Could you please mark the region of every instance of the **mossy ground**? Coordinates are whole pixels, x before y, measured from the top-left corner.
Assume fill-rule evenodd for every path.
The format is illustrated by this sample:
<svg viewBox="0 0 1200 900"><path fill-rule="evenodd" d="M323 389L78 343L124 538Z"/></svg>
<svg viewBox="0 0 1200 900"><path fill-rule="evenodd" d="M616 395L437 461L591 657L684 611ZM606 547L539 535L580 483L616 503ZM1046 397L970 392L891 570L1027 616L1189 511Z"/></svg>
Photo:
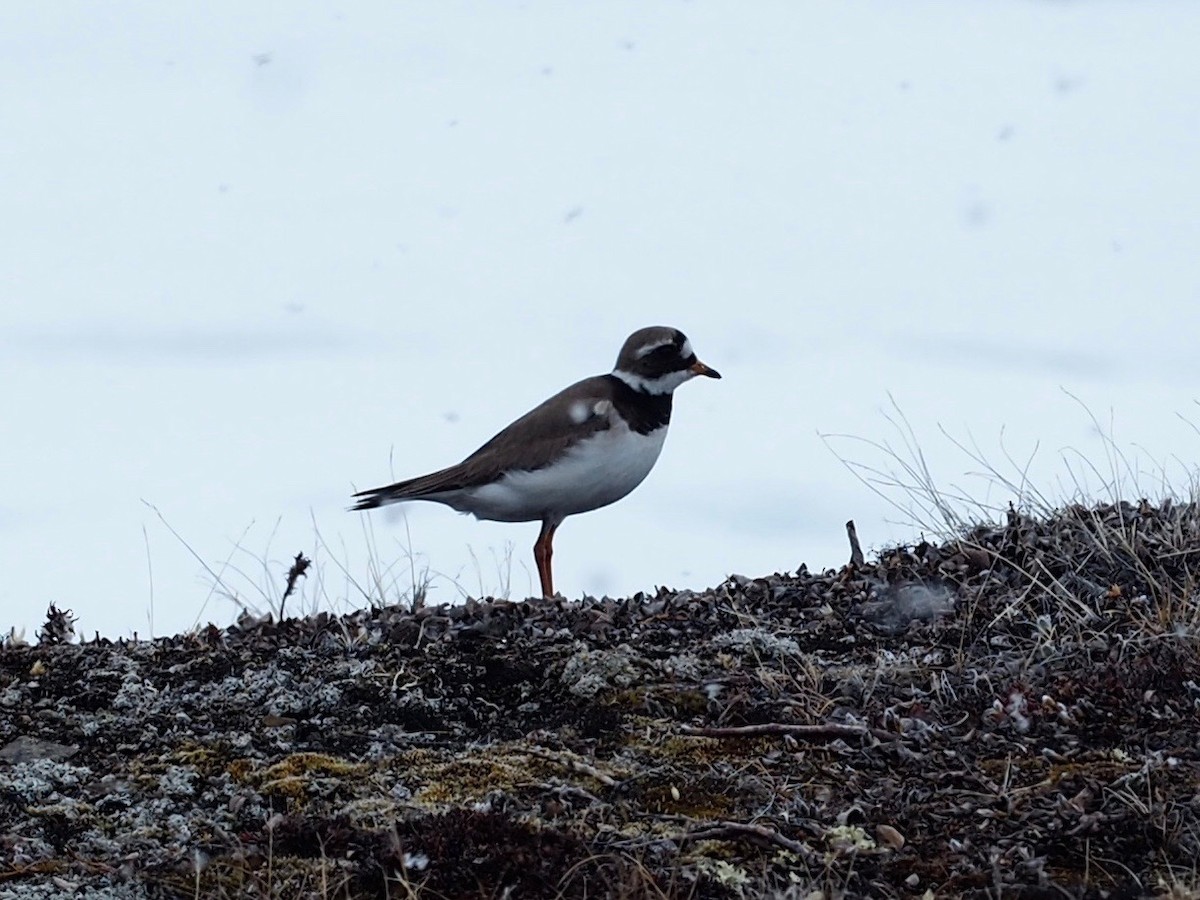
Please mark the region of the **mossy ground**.
<svg viewBox="0 0 1200 900"><path fill-rule="evenodd" d="M31 892L51 883L127 897L740 897L987 897L1200 895L1200 605L1191 568L1200 560L1200 514L1193 505L1122 505L1067 509L1039 520L1019 515L951 541L889 549L868 565L730 581L706 592L668 591L621 600L486 602L408 611L392 608L202 632L153 642L38 645L0 650L0 886Z"/></svg>

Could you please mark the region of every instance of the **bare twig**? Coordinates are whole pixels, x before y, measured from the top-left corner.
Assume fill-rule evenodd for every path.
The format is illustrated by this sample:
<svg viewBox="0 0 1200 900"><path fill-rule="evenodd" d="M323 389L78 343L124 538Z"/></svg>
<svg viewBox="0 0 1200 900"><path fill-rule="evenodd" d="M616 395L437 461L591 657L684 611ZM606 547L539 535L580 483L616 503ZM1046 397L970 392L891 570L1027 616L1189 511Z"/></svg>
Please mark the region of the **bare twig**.
<svg viewBox="0 0 1200 900"><path fill-rule="evenodd" d="M528 785L549 793L557 794L560 798L570 796L581 798L594 806L603 805L603 801L590 792L575 785L563 784L554 784L547 782L527 782Z"/></svg>
<svg viewBox="0 0 1200 900"><path fill-rule="evenodd" d="M615 787L619 785L618 781L611 776L590 765L577 760L557 755L538 749L523 749L520 751L534 757L552 762L593 778L606 786Z"/></svg>
<svg viewBox="0 0 1200 900"><path fill-rule="evenodd" d="M754 725L719 727L709 727L681 726L681 733L685 735L718 738L731 738L784 735L815 740L849 738L860 738L868 735L884 737L889 740L897 739L896 735L876 729L869 729L863 726L832 724L813 725L778 723L763 723Z"/></svg>
<svg viewBox="0 0 1200 900"><path fill-rule="evenodd" d="M806 860L813 857L814 851L805 844L781 834L778 830L762 825L725 820L702 820L680 815L655 816L658 820L677 821L686 825L690 830L677 833L647 835L615 842L612 847L632 848L665 841L681 844L707 840L746 841L762 847L775 847L789 851ZM788 823L793 828L804 828L813 835L821 833L816 823L806 820L793 820Z"/></svg>
<svg viewBox="0 0 1200 900"><path fill-rule="evenodd" d="M846 528L851 547L851 552L850 565L861 568L864 564L864 555L859 542L854 521L850 520L846 522Z"/></svg>
<svg viewBox="0 0 1200 900"><path fill-rule="evenodd" d="M670 838L680 843L707 840L746 840L757 845L767 847L776 847L787 850L803 858L812 857L813 851L805 844L787 837L774 829L759 825L730 821L718 821L705 828L695 829Z"/></svg>

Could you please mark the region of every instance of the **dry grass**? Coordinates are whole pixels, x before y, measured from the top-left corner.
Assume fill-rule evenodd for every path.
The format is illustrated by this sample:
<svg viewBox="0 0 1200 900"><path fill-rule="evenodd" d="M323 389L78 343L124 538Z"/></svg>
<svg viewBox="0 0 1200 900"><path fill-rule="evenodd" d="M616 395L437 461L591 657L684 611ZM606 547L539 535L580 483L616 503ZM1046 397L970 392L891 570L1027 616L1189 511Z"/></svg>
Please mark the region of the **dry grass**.
<svg viewBox="0 0 1200 900"><path fill-rule="evenodd" d="M1031 481L1029 474L1038 446L1028 456L1015 457L1000 438L1000 464L989 458L972 439L968 444L939 427L940 435L962 453L972 468L966 474L982 484L982 492L952 484L945 488L932 470L920 439L895 401L886 417L897 438L893 441L875 441L841 435L823 435L830 449L838 438L864 445L883 459L871 465L834 454L861 482L904 516L902 521L936 541L958 545L966 555L988 566L1009 570L1018 577L1009 602L977 622L978 610L968 605L967 622L987 630L1006 621L1032 624L1027 643L1029 663L1094 642L1111 631L1113 603L1123 601L1139 627L1118 637L1122 645L1152 641L1182 641L1194 646L1200 634L1200 468L1177 461L1177 472L1156 461L1146 469L1114 439L1112 422L1103 423L1077 398L1070 394L1103 442L1104 458L1098 465L1070 447L1058 454L1069 479L1050 493ZM992 541L997 524L1005 527L1005 542ZM1023 543L1029 544L1024 553L1007 552ZM1055 522L1054 533L1042 527Z"/></svg>

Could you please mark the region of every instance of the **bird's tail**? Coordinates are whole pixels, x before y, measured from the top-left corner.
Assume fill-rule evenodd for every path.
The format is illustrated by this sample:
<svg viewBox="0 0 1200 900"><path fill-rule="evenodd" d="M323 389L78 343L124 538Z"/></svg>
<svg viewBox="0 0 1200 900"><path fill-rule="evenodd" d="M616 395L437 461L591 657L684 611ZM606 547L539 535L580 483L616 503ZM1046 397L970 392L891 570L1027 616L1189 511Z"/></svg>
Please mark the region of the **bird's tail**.
<svg viewBox="0 0 1200 900"><path fill-rule="evenodd" d="M403 501L426 499L440 499L433 496L440 493L457 489L463 486L462 466L458 465L427 475L356 493L353 496L355 504L350 511L361 511Z"/></svg>
<svg viewBox="0 0 1200 900"><path fill-rule="evenodd" d="M395 485L371 489L353 494L355 504L350 511L361 511L375 508L407 499L402 492L394 491Z"/></svg>

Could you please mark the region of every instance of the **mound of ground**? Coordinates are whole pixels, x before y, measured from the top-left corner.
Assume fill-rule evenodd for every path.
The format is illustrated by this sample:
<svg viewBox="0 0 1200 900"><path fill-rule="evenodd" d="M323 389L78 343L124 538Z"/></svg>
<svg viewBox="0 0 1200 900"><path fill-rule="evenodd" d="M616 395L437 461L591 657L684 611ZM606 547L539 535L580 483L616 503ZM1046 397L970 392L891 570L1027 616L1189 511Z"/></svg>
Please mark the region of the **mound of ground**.
<svg viewBox="0 0 1200 900"><path fill-rule="evenodd" d="M666 591L619 600L489 602L259 622L147 642L54 643L52 622L41 644L0 650L0 896L179 897L1052 897L1196 896L1200 889L1200 605L1191 571L1200 563L1200 511L1192 504L1073 507L1036 520L1016 514L947 543L900 547L837 571L736 578L706 592Z"/></svg>

